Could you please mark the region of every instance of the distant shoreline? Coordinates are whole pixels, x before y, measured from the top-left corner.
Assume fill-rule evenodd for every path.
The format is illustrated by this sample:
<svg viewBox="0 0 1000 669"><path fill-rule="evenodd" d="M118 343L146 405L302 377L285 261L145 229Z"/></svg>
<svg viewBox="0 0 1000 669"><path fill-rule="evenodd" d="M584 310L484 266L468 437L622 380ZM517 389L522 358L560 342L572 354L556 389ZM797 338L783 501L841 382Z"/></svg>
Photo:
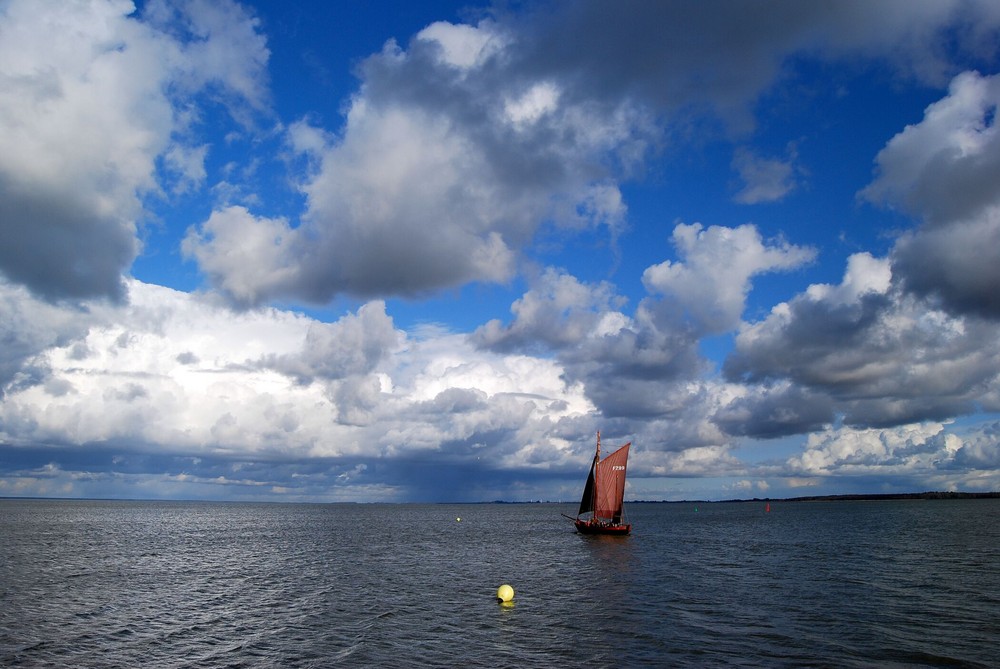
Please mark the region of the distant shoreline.
<svg viewBox="0 0 1000 669"><path fill-rule="evenodd" d="M655 503L739 503L762 502L800 502L823 501L877 501L900 500L945 500L968 499L1000 499L1000 492L959 492L929 491L916 493L853 494L845 494L804 496L784 498L762 498L719 500L715 501L687 500L674 502L666 500L639 500L626 502L630 504Z"/></svg>
<svg viewBox="0 0 1000 669"><path fill-rule="evenodd" d="M762 498L739 498L720 500L702 500L696 499L674 500L626 500L625 504L712 504L735 503L772 502L852 501L927 500L990 499L1000 499L1000 491L988 492L963 492L928 491L915 493L877 493L843 494L804 496L781 498L766 497ZM566 504L574 502L568 501L557 502L537 500L518 502L495 500L488 502L478 502L484 504Z"/></svg>

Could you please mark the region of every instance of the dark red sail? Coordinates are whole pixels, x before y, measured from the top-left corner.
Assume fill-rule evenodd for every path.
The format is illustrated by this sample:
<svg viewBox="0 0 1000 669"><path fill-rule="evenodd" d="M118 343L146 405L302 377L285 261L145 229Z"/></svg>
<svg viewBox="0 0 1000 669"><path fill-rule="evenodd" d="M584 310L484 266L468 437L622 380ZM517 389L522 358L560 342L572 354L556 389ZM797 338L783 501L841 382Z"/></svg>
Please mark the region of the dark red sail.
<svg viewBox="0 0 1000 669"><path fill-rule="evenodd" d="M608 519L615 523L621 523L626 473L626 467L630 444L629 442L597 464L595 474L595 492L594 515L599 518Z"/></svg>

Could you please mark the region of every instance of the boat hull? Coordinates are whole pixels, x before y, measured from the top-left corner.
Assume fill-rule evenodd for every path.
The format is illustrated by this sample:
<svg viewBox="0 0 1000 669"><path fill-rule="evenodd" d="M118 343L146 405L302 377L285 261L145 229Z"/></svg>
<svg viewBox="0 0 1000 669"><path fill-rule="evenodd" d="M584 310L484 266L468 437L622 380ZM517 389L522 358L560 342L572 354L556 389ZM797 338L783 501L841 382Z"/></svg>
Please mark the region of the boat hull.
<svg viewBox="0 0 1000 669"><path fill-rule="evenodd" d="M625 536L629 534L631 530L631 524L612 524L597 522L586 520L575 520L576 530L582 534L593 535Z"/></svg>

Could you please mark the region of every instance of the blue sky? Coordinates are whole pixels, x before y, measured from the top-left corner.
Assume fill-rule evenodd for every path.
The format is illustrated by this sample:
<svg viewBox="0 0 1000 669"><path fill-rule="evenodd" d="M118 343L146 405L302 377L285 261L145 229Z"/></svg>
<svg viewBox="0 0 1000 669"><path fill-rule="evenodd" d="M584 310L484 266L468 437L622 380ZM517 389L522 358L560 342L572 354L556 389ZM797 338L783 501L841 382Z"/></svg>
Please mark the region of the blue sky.
<svg viewBox="0 0 1000 669"><path fill-rule="evenodd" d="M994 121L1000 94L1000 9L992 2L467 3L257 2L39 3L11 0L0 7L0 496L171 498L295 501L388 501L575 500L600 429L606 444L633 441L628 499L716 499L1000 488L1000 145Z"/></svg>

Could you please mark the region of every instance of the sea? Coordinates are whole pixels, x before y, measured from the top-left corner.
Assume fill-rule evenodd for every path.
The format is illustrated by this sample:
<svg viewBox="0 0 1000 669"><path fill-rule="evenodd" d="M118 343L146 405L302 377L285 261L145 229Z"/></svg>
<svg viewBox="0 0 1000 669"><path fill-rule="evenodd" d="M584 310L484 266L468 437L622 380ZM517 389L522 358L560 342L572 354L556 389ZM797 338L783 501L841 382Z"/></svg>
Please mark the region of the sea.
<svg viewBox="0 0 1000 669"><path fill-rule="evenodd" d="M1000 499L704 503L639 503L626 505L634 534L624 538L581 536L561 514L575 514L573 504L282 504L0 499L0 667L240 668L251 667L1000 667ZM496 590L505 583L515 590L511 603L498 603Z"/></svg>

